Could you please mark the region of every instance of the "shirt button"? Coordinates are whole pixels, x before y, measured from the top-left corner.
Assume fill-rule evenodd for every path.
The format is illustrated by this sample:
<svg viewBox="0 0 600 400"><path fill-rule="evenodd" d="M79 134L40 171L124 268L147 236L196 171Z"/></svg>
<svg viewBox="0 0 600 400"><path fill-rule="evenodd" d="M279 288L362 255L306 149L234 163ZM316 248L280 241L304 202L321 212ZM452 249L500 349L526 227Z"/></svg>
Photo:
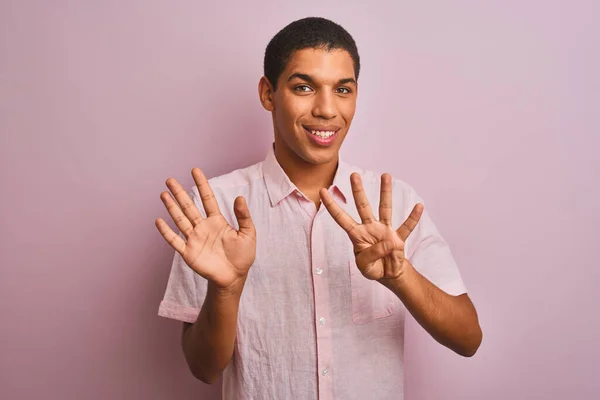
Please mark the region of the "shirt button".
<svg viewBox="0 0 600 400"><path fill-rule="evenodd" d="M329 369L325 369L322 371L322 375L324 376L327 375L329 371L327 370Z"/></svg>
<svg viewBox="0 0 600 400"><path fill-rule="evenodd" d="M326 321L326 319L322 317L319 319L319 323L322 325L325 325Z"/></svg>
<svg viewBox="0 0 600 400"><path fill-rule="evenodd" d="M317 275L321 275L323 272L323 270L319 268L315 268L317 269L315 271Z"/></svg>

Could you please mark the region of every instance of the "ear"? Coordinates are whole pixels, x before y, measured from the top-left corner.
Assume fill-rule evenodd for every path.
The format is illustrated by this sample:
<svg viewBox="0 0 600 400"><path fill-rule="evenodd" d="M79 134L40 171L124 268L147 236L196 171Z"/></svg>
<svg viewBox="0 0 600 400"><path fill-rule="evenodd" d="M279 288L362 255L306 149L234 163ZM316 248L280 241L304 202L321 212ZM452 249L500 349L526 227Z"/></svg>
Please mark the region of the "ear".
<svg viewBox="0 0 600 400"><path fill-rule="evenodd" d="M266 76L263 76L260 80L258 86L258 92L260 101L265 110L270 111L274 111L274 91L272 85Z"/></svg>

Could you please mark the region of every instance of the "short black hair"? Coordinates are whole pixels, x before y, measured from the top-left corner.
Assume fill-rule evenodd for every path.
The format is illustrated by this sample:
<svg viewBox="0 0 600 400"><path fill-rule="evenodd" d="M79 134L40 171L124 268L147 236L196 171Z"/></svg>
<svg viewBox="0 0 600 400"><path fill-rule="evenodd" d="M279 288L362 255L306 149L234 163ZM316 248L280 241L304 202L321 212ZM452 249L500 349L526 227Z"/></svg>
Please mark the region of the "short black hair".
<svg viewBox="0 0 600 400"><path fill-rule="evenodd" d="M290 23L276 34L267 45L264 58L264 74L273 86L273 90L277 90L277 82L294 51L310 48L323 49L328 51L335 50L346 50L352 58L354 65L355 78L357 81L360 69L360 60L356 44L351 35L341 26L327 19L319 17L308 17Z"/></svg>

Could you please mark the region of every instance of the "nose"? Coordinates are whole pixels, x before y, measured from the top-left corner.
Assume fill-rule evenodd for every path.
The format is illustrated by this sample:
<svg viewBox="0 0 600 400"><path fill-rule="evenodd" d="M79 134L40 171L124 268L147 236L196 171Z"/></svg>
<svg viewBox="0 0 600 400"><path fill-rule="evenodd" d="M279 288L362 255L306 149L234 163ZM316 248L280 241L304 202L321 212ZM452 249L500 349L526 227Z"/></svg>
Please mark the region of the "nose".
<svg viewBox="0 0 600 400"><path fill-rule="evenodd" d="M334 94L327 91L320 91L315 98L315 102L313 107L312 114L314 118L331 119L336 117L336 106L334 96Z"/></svg>

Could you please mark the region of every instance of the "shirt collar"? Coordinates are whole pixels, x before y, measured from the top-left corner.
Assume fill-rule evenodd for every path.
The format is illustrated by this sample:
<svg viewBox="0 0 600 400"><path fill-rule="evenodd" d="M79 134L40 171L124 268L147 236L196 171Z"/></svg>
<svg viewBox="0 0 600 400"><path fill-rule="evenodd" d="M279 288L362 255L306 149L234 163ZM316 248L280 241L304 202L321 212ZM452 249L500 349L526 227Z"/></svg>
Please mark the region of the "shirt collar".
<svg viewBox="0 0 600 400"><path fill-rule="evenodd" d="M273 146L271 146L263 163L263 174L268 195L270 200L271 206L275 206L282 200L294 192L299 191L293 182L289 178L281 167L275 156ZM338 161L338 167L333 182L332 187L336 188L341 200L346 203L349 195L353 192L351 190L350 179L351 169L340 157Z"/></svg>

